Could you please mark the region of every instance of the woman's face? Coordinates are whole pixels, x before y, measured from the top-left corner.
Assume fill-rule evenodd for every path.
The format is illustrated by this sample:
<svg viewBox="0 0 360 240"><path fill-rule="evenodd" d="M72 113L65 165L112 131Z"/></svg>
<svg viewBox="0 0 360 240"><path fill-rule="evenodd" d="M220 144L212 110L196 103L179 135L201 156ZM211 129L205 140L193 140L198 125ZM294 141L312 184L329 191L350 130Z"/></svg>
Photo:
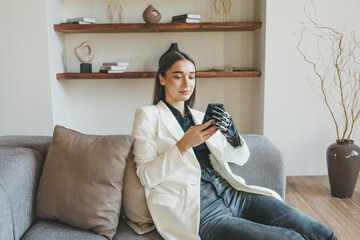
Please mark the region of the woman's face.
<svg viewBox="0 0 360 240"><path fill-rule="evenodd" d="M165 76L164 78L160 73L159 77L161 86L162 84L165 88L165 99L169 104L173 104L182 101L187 101L192 94L195 86L195 67L193 63L187 60L181 60L174 63L166 72Z"/></svg>

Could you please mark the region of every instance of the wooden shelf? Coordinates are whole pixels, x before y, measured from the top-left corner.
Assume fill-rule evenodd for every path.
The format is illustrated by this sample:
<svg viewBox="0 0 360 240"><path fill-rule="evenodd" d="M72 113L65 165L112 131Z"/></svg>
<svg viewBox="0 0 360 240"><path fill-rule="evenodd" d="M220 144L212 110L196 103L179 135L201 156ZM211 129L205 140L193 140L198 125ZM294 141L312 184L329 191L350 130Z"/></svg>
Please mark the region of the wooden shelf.
<svg viewBox="0 0 360 240"><path fill-rule="evenodd" d="M157 32L195 32L218 31L254 31L262 27L262 22L202 22L200 23L160 23L156 24L136 23L114 24L54 24L54 30L59 32L66 33L124 33Z"/></svg>
<svg viewBox="0 0 360 240"><path fill-rule="evenodd" d="M57 80L66 80L87 79L130 79L145 78L149 78L154 79L156 75L156 72L126 72L122 73L109 73L111 74L105 73L57 73ZM197 78L222 78L241 77L239 78L248 77L261 77L261 71L253 70L248 70L246 71L220 72L213 71L209 72L198 71L196 74Z"/></svg>
<svg viewBox="0 0 360 240"><path fill-rule="evenodd" d="M54 24L54 30L63 33L133 33L156 32L196 32L219 31L254 31L262 27L262 22L203 22L201 23L160 23L156 24L136 23L114 24ZM123 73L115 73L111 74L101 73L57 73L57 79L60 80L91 79L120 79L155 78L156 72L125 72ZM247 77L261 77L261 71L251 70L246 71L222 72L211 71L207 72L197 71L197 78L216 78Z"/></svg>

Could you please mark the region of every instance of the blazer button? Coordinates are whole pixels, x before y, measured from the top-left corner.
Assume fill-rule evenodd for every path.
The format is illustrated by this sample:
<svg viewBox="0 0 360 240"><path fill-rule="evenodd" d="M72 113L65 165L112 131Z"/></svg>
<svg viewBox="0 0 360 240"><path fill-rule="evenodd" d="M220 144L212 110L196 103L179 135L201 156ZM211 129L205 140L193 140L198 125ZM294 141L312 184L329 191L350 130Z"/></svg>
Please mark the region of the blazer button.
<svg viewBox="0 0 360 240"><path fill-rule="evenodd" d="M190 185L192 186L196 186L196 184L191 183Z"/></svg>

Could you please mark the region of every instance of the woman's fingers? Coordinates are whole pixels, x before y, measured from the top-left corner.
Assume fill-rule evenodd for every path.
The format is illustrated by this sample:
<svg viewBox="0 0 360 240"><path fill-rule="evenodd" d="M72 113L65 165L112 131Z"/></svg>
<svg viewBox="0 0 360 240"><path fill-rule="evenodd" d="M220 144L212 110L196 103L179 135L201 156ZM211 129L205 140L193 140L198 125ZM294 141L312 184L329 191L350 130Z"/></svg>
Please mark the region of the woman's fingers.
<svg viewBox="0 0 360 240"><path fill-rule="evenodd" d="M205 127L206 127L210 126L213 121L211 118L209 121L208 121L203 124L201 124Z"/></svg>
<svg viewBox="0 0 360 240"><path fill-rule="evenodd" d="M200 131L203 131L210 127L211 123L215 120L210 119L210 120L202 124L196 126L198 127L202 130Z"/></svg>
<svg viewBox="0 0 360 240"><path fill-rule="evenodd" d="M215 126L211 126L210 128L204 131L205 135L204 134L205 140L205 141L215 134L218 130L219 129Z"/></svg>
<svg viewBox="0 0 360 240"><path fill-rule="evenodd" d="M212 120L210 120L203 124L199 125L200 127L201 125L201 131L203 135L204 136L208 136L206 135L210 134L212 135L209 136L213 135L211 134L214 130L215 133L217 129L216 125L215 127L214 125L215 121L211 119Z"/></svg>

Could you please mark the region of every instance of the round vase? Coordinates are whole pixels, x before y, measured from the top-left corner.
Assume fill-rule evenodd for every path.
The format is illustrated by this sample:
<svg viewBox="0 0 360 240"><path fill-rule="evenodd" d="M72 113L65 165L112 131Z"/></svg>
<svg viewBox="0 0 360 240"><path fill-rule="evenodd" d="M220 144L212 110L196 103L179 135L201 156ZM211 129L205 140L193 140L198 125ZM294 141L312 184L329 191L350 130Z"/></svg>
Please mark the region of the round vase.
<svg viewBox="0 0 360 240"><path fill-rule="evenodd" d="M360 149L352 140L349 142L341 142L337 140L337 142L330 145L327 150L327 162L329 179L331 191L331 195L335 197L342 198L351 198L354 190L359 173L360 167Z"/></svg>
<svg viewBox="0 0 360 240"><path fill-rule="evenodd" d="M146 23L150 23L155 24L159 22L162 16L160 12L151 5L150 5L144 10L143 14L143 18Z"/></svg>
<svg viewBox="0 0 360 240"><path fill-rule="evenodd" d="M160 62L164 55L165 55L170 52L175 51L179 51L179 49L177 43L171 43L171 44L168 50L162 54L162 55L159 59L159 64Z"/></svg>

